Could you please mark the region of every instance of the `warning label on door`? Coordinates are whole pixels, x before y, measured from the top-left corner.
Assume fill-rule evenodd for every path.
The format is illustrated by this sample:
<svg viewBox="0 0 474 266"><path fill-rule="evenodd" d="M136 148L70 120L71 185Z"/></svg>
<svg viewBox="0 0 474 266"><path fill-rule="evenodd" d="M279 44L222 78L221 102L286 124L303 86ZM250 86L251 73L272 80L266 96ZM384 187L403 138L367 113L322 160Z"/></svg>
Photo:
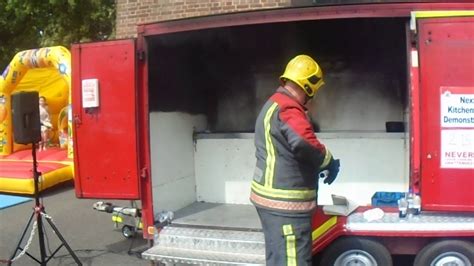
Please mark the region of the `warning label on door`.
<svg viewBox="0 0 474 266"><path fill-rule="evenodd" d="M466 87L464 88L458 87L454 88L442 88L441 93L441 128L474 128L474 87Z"/></svg>
<svg viewBox="0 0 474 266"><path fill-rule="evenodd" d="M474 130L442 130L441 135L441 168L474 168Z"/></svg>

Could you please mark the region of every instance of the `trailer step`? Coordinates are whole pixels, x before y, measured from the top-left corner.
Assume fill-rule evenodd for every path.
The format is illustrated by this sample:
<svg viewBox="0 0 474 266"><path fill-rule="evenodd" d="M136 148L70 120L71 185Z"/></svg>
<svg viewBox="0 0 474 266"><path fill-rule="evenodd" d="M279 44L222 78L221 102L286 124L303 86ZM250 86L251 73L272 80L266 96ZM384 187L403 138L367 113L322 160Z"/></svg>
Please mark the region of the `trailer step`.
<svg viewBox="0 0 474 266"><path fill-rule="evenodd" d="M183 263L213 265L265 265L265 247L263 233L252 231L229 230L202 228L168 226L163 228L158 236L155 240L155 245L143 253L142 257L149 260L158 261L165 263Z"/></svg>

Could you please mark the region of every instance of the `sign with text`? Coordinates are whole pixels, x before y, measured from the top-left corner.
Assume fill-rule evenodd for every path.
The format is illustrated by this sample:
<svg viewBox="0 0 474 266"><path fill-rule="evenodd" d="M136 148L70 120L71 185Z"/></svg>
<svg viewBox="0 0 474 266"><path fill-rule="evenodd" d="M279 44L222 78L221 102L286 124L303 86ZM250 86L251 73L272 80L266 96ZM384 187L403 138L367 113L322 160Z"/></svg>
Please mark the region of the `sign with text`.
<svg viewBox="0 0 474 266"><path fill-rule="evenodd" d="M441 87L441 128L474 128L474 87Z"/></svg>
<svg viewBox="0 0 474 266"><path fill-rule="evenodd" d="M89 108L98 107L99 105L99 84L98 79L85 79L83 80L82 81L82 107L85 108Z"/></svg>
<svg viewBox="0 0 474 266"><path fill-rule="evenodd" d="M461 168L465 169L474 168L474 130L455 130L450 129L446 130L442 130L441 135L441 155L441 168Z"/></svg>
<svg viewBox="0 0 474 266"><path fill-rule="evenodd" d="M441 168L474 169L474 87L441 87L441 164Z"/></svg>

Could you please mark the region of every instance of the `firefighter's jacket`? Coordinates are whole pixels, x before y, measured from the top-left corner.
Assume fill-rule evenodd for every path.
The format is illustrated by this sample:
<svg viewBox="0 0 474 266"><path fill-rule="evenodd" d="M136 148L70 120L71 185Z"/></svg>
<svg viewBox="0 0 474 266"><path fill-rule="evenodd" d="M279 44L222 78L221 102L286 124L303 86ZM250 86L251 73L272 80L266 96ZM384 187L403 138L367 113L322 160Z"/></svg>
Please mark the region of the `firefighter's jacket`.
<svg viewBox="0 0 474 266"><path fill-rule="evenodd" d="M251 187L250 200L258 207L285 213L309 213L316 207L317 181L318 170L328 165L332 155L326 150L325 146L318 141L306 112L306 108L298 102L281 86L277 91L264 105L257 119L255 129L255 142L257 163Z"/></svg>

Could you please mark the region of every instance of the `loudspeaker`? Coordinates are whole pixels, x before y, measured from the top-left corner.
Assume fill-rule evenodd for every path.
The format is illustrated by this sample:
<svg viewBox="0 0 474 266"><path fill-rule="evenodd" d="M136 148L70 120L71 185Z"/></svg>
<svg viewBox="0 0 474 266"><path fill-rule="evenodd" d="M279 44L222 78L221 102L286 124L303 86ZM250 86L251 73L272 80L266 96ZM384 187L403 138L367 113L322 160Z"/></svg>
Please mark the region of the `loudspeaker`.
<svg viewBox="0 0 474 266"><path fill-rule="evenodd" d="M39 111L39 96L38 92L34 91L35 92L22 92L16 93L12 95L12 111L13 131L14 139L16 143L25 144L36 143L41 140L41 129Z"/></svg>

